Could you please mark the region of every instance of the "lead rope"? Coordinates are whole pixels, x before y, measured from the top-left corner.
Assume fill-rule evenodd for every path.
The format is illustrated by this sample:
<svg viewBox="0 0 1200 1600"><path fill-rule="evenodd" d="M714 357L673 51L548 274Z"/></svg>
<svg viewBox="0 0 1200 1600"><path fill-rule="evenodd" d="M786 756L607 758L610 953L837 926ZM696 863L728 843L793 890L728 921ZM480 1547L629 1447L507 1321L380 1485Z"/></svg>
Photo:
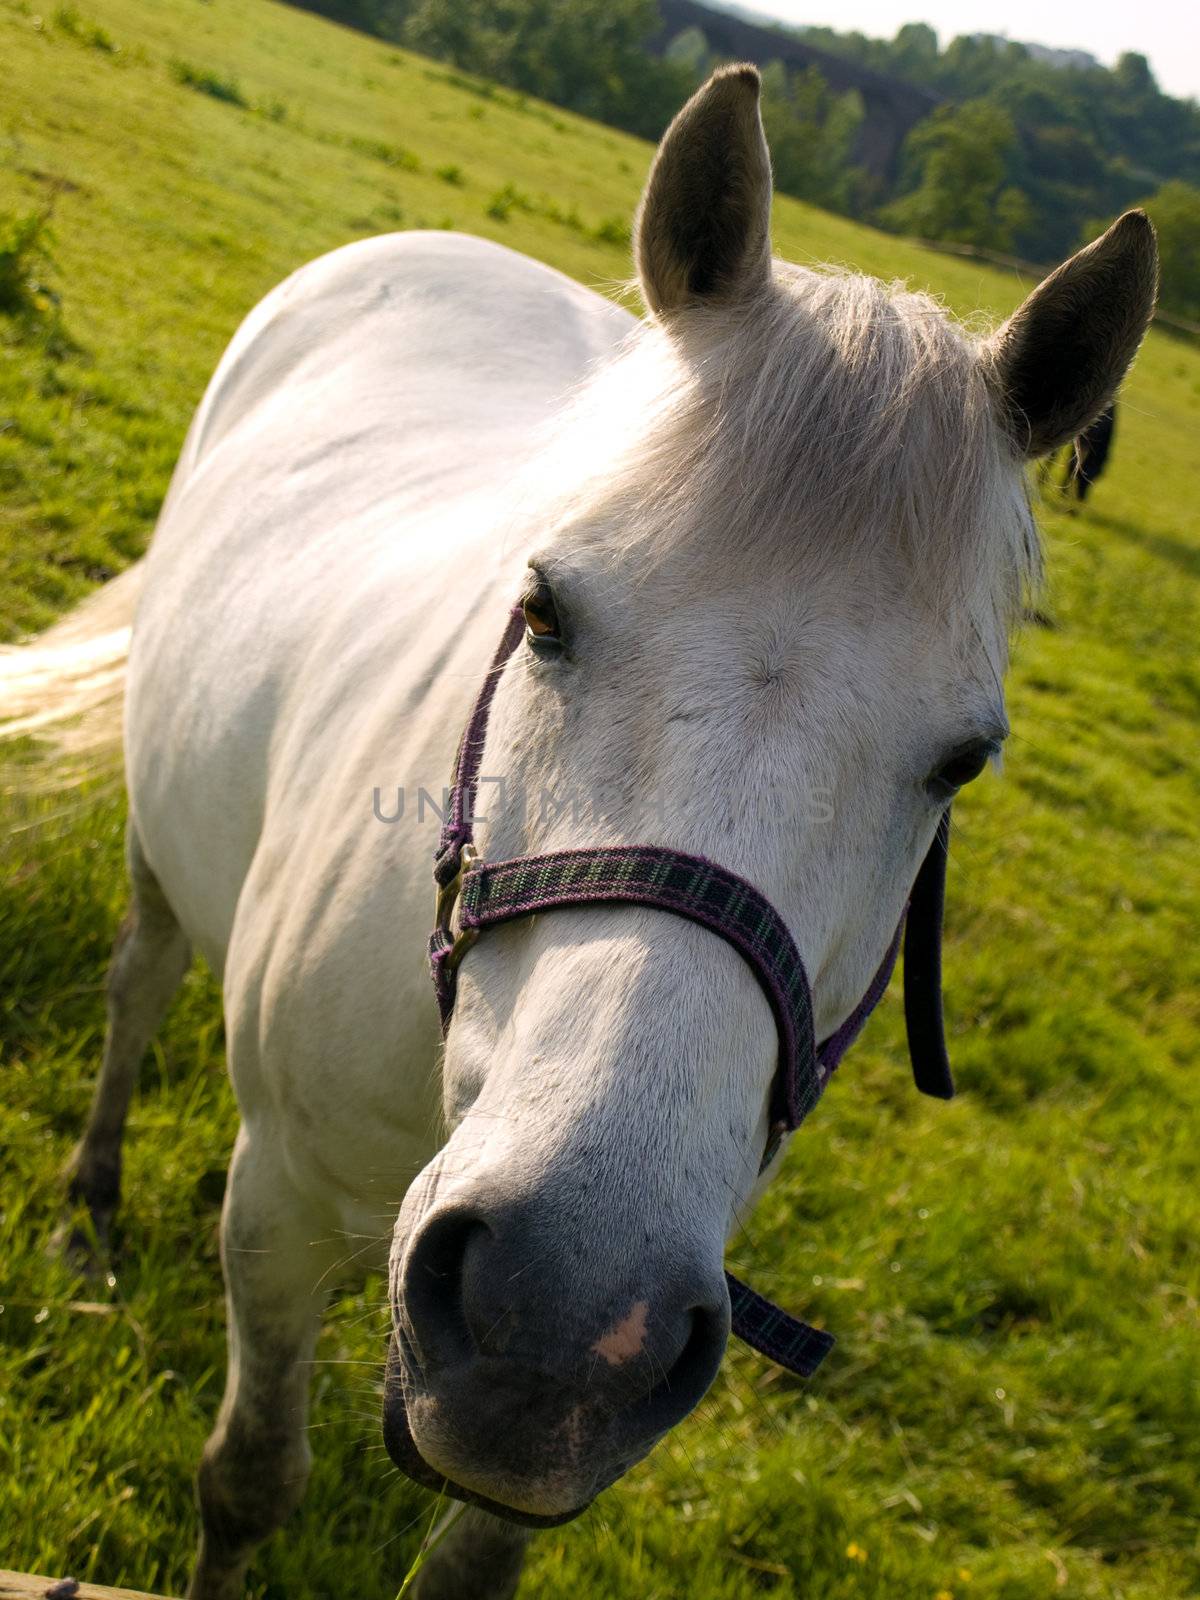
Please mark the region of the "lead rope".
<svg viewBox="0 0 1200 1600"><path fill-rule="evenodd" d="M493 862L479 860L473 845L473 813L491 705L500 676L524 634L523 610L514 607L458 747L450 796L433 869L438 892L436 924L428 949L444 1036L452 1018L458 965L485 928L548 910L587 904L638 904L669 911L703 925L736 947L760 984L775 1016L781 1046L769 1133L760 1171L772 1161L785 1134L795 1129L816 1104L837 1065L885 991L904 935L906 1020L915 1081L922 1092L948 1098L953 1092L942 1026L940 938L949 822L948 808L914 886L911 900L872 983L851 1016L818 1049L813 1032L811 994L803 963L790 932L769 901L752 884L705 858L657 846L596 847ZM833 1336L790 1315L726 1271L733 1333L744 1342L796 1375L810 1377L835 1342Z"/></svg>

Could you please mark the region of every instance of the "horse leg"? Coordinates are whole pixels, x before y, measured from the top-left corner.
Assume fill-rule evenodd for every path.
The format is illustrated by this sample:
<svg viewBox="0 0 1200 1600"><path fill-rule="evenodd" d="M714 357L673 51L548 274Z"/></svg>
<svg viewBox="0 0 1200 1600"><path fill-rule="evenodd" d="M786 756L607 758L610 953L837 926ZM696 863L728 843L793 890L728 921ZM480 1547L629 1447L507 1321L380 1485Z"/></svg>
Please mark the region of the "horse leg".
<svg viewBox="0 0 1200 1600"><path fill-rule="evenodd" d="M472 1506L462 1510L454 1508L440 1526L454 1519L452 1528L431 1552L414 1585L415 1600L509 1600L516 1592L532 1530L508 1523Z"/></svg>
<svg viewBox="0 0 1200 1600"><path fill-rule="evenodd" d="M87 1205L101 1250L107 1247L111 1223L119 1200L122 1139L131 1096L140 1061L191 962L188 943L143 854L136 834L131 825L126 848L132 888L131 906L116 938L107 981L107 1025L101 1069L94 1093L86 1130L67 1168L70 1199Z"/></svg>
<svg viewBox="0 0 1200 1600"><path fill-rule="evenodd" d="M235 1600L243 1591L245 1573L256 1546L281 1524L302 1498L312 1460L306 1432L311 1363L326 1298L322 1284L337 1255L327 1226L296 1189L274 1152L242 1126L235 1147L222 1219L222 1259L227 1290L228 1380L215 1428L204 1449L196 1483L203 1529L187 1600Z"/></svg>

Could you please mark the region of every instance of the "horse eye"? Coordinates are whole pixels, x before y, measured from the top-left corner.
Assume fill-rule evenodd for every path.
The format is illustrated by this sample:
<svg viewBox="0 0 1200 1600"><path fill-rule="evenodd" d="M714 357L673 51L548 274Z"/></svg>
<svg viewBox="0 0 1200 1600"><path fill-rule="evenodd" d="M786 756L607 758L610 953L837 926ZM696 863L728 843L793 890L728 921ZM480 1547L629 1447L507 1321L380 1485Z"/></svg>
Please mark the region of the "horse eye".
<svg viewBox="0 0 1200 1600"><path fill-rule="evenodd" d="M981 741L956 751L931 774L925 786L940 797L948 797L980 775L991 758L996 752L997 746L993 741Z"/></svg>
<svg viewBox="0 0 1200 1600"><path fill-rule="evenodd" d="M522 603L528 642L536 647L561 647L560 625L552 593L545 581L538 581L524 596Z"/></svg>

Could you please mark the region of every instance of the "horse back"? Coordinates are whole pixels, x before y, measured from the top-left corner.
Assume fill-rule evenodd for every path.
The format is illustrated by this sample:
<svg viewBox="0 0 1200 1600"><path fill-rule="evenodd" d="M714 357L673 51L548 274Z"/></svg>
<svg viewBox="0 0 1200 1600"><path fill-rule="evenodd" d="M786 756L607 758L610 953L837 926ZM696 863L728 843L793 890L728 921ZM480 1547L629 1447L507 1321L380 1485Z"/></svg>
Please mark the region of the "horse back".
<svg viewBox="0 0 1200 1600"><path fill-rule="evenodd" d="M358 783L369 765L360 747L382 736L372 719L382 716L394 758L439 773L453 754L433 747L460 707L447 639L473 649L466 620L481 614L507 560L503 537L515 477L561 397L618 342L633 320L626 313L549 269L496 245L463 236L433 233L386 236L349 246L300 269L251 312L220 362L189 433L152 545L131 648L125 737L131 813L148 858L190 936L220 969L251 862L258 853L286 859L337 782Z"/></svg>

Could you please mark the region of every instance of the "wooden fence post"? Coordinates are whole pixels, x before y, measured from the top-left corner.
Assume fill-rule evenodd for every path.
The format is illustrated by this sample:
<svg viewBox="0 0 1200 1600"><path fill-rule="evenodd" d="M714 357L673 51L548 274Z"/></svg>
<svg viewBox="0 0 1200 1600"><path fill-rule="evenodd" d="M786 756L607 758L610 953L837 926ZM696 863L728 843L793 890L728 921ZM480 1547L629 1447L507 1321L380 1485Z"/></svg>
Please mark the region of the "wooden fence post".
<svg viewBox="0 0 1200 1600"><path fill-rule="evenodd" d="M104 1587L87 1582L0 1570L0 1600L168 1600L170 1598L122 1588Z"/></svg>

